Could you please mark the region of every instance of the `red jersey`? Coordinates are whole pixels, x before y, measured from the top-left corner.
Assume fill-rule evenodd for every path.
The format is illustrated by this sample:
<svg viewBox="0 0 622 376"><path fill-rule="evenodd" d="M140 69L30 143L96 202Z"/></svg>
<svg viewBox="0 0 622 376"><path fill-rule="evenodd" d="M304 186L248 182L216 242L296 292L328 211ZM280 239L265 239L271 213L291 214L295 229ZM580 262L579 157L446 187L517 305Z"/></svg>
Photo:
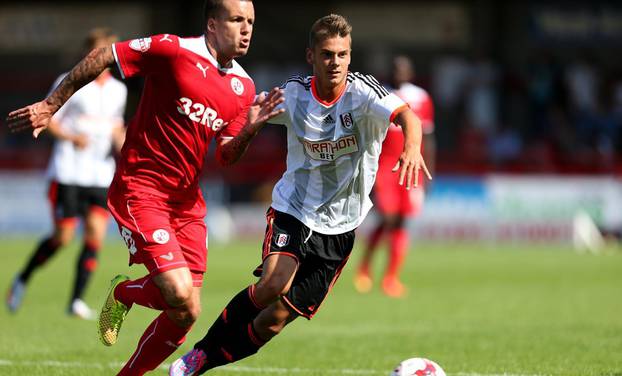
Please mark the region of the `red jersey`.
<svg viewBox="0 0 622 376"><path fill-rule="evenodd" d="M422 123L423 134L429 134L434 132L434 113L432 100L425 90L417 86L410 83L404 83L398 89L393 91L394 93L408 104L413 112L418 116ZM389 170L394 166L403 150L403 134L401 128L395 124L391 124L388 131L382 146L382 151L379 162L381 166L385 164L390 165Z"/></svg>
<svg viewBox="0 0 622 376"><path fill-rule="evenodd" d="M168 34L164 34L113 44L114 56L123 77L142 76L146 79L140 103L134 119L129 124L120 162L112 186L116 188L153 194L162 197L195 198L200 174L208 147L212 138L220 139L237 135L246 122L247 110L255 96L254 83L240 65L233 61L230 68L222 68L207 49L205 37L183 38Z"/></svg>

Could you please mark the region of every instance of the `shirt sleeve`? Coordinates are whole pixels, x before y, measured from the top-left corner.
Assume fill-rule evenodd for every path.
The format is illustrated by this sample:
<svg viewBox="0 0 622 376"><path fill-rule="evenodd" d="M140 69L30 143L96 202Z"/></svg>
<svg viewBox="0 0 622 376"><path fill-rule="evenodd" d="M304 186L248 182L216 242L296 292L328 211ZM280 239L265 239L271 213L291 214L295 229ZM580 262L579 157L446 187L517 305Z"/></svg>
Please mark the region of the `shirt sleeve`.
<svg viewBox="0 0 622 376"><path fill-rule="evenodd" d="M360 81L362 86L367 92L368 106L368 112L373 116L381 120L387 121L387 125L392 122L397 114L408 107L406 103L396 95L387 91L372 75L363 75L358 72L357 77Z"/></svg>
<svg viewBox="0 0 622 376"><path fill-rule="evenodd" d="M168 67L171 63L176 58L179 51L179 38L176 36L164 34L130 40L113 44L113 53L119 70L123 78L129 78L135 76L145 76L159 72Z"/></svg>
<svg viewBox="0 0 622 376"><path fill-rule="evenodd" d="M248 116L248 112L249 108L255 100L255 87L253 83L249 80L251 82L246 84L251 86L244 98L240 111L234 119L225 127L218 133L217 138L219 139L228 138L232 138L238 135L243 128L246 124Z"/></svg>

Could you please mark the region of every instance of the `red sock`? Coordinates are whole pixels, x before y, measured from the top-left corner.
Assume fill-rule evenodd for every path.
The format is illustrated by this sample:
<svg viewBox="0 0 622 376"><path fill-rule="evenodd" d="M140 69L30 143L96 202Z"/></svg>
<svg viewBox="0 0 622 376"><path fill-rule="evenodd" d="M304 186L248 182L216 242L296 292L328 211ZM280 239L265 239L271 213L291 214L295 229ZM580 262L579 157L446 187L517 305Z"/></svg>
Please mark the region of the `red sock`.
<svg viewBox="0 0 622 376"><path fill-rule="evenodd" d="M123 368L118 374L118 376L138 376L155 369L185 341L187 333L191 327L183 328L176 325L168 316L164 311L150 324L143 334L134 353Z"/></svg>
<svg viewBox="0 0 622 376"><path fill-rule="evenodd" d="M133 281L127 281L120 284L115 288L114 294L115 298L130 308L135 303L142 306L158 310L163 310L173 308L167 304L160 290L153 281L151 275L146 276Z"/></svg>
<svg viewBox="0 0 622 376"><path fill-rule="evenodd" d="M384 232L384 227L380 223L374 230L371 234L363 258L359 267L359 271L365 273L369 274L369 265L371 261L372 256L378 246Z"/></svg>
<svg viewBox="0 0 622 376"><path fill-rule="evenodd" d="M390 237L390 245L389 258L387 268L385 275L388 278L397 278L405 260L405 258L408 246L408 233L406 229L402 228L391 230Z"/></svg>

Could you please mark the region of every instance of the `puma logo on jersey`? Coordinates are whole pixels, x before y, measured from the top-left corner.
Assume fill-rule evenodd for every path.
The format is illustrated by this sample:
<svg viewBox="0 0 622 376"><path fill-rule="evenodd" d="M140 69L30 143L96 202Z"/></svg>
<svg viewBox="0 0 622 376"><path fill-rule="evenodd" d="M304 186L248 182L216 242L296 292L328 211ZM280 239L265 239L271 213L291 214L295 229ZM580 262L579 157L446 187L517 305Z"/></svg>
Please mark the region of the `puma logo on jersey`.
<svg viewBox="0 0 622 376"><path fill-rule="evenodd" d="M220 118L218 118L218 113L213 109L202 104L185 97L183 97L178 100L180 104L176 107L180 114L188 116L193 121L199 123L210 128L215 132L216 132L223 128L227 124Z"/></svg>
<svg viewBox="0 0 622 376"><path fill-rule="evenodd" d="M175 256L171 253L173 252L168 252L167 254L161 255L159 257L168 261L172 261L174 257Z"/></svg>
<svg viewBox="0 0 622 376"><path fill-rule="evenodd" d="M168 37L170 37L170 34L164 34L164 36L159 40L160 42L167 41L172 43L174 41Z"/></svg>
<svg viewBox="0 0 622 376"><path fill-rule="evenodd" d="M353 153L359 151L357 140L355 135L350 135L341 138L335 141L310 141L304 140L303 143L307 154L313 159L325 161L332 161L344 155Z"/></svg>
<svg viewBox="0 0 622 376"><path fill-rule="evenodd" d="M209 66L207 66L203 67L199 61L198 63L197 61L196 66L203 74L204 78L206 78L206 73L209 68Z"/></svg>

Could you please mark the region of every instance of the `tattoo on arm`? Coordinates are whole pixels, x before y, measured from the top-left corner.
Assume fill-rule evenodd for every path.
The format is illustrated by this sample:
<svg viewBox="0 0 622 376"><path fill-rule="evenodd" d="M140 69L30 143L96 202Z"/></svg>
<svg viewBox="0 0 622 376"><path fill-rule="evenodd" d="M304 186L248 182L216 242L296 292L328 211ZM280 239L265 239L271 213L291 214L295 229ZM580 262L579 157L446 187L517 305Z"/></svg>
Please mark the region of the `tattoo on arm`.
<svg viewBox="0 0 622 376"><path fill-rule="evenodd" d="M112 46L107 46L93 50L74 67L67 75L53 92L46 100L49 105L53 106L55 110L59 109L75 92L97 77L108 67L114 63L114 56L112 50Z"/></svg>
<svg viewBox="0 0 622 376"><path fill-rule="evenodd" d="M250 142L258 132L248 129L251 127L246 127L241 130L239 134L224 145L222 146L220 154L220 160L223 165L230 165L235 163L243 156L247 149Z"/></svg>

